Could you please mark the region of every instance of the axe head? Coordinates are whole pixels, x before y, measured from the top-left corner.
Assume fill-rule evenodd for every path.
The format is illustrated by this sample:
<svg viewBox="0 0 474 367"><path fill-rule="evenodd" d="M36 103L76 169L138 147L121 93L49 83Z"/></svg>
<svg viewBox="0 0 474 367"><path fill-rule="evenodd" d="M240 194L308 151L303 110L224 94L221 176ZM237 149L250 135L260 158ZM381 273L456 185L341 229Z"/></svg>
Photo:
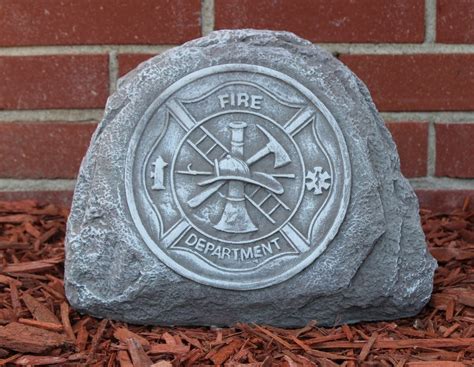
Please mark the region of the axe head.
<svg viewBox="0 0 474 367"><path fill-rule="evenodd" d="M268 142L266 146L269 152L274 154L274 168L282 167L291 162L291 158L290 157L282 145L267 131L263 128L258 125L256 126L265 134L268 139Z"/></svg>

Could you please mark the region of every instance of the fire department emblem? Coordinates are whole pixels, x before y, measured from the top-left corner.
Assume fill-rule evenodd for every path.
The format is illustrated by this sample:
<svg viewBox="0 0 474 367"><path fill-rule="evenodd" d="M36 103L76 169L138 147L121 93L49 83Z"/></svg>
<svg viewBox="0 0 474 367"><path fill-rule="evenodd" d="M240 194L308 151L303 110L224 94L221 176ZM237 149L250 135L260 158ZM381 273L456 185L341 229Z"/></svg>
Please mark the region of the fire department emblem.
<svg viewBox="0 0 474 367"><path fill-rule="evenodd" d="M129 145L127 160L126 195L133 222L151 251L162 261L180 274L200 283L230 289L256 289L281 282L296 274L314 261L326 248L334 237L344 217L349 199L351 174L350 163L344 139L336 121L329 111L311 91L287 75L261 66L229 64L200 70L190 74L169 87L153 102L139 123Z"/></svg>

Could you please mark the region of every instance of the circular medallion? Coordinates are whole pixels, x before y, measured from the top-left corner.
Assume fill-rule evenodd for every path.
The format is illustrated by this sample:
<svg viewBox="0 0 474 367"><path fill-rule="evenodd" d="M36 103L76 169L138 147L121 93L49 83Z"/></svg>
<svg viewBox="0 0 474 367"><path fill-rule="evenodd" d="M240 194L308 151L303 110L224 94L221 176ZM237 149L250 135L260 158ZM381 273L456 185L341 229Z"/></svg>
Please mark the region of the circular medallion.
<svg viewBox="0 0 474 367"><path fill-rule="evenodd" d="M199 70L186 76L169 87L152 103L140 121L129 144L127 159L126 192L132 219L145 242L158 258L178 273L195 281L217 287L235 289L257 289L284 281L309 265L321 254L335 236L344 217L349 199L351 174L349 158L343 136L329 110L306 87L283 73L260 66L241 64L227 64Z"/></svg>

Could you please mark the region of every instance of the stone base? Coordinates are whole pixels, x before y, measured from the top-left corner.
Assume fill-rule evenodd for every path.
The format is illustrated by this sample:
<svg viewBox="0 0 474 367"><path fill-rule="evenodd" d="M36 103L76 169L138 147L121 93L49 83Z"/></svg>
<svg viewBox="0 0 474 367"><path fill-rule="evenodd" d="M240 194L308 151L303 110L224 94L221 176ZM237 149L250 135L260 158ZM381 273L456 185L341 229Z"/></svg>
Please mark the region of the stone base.
<svg viewBox="0 0 474 367"><path fill-rule="evenodd" d="M396 148L363 83L339 61L322 49L289 33L244 30L214 32L207 37L190 42L147 61L120 81L118 90L109 98L105 115L95 134L79 175L68 226L65 282L67 297L75 309L95 316L115 319L137 324L226 326L239 322L252 322L288 327L304 326L310 319L327 326L364 321L396 319L417 314L430 298L436 262L427 251L418 213L417 199L406 179L401 175ZM138 122L154 99L171 84L193 71L210 66L231 63L254 64L277 70L297 80L309 89L325 104L337 121L346 141L352 168L351 192L346 214L337 234L320 256L303 270L285 281L268 287L252 290L228 290L201 284L179 275L158 259L146 245L133 223L127 203L123 181L128 143Z"/></svg>

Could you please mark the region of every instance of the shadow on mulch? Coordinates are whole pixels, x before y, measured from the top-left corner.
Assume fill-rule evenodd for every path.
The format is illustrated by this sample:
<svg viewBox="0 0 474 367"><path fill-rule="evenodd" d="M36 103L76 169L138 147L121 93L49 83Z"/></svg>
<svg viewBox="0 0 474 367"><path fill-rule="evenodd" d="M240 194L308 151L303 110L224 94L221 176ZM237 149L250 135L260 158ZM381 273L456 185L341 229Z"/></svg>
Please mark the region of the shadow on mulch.
<svg viewBox="0 0 474 367"><path fill-rule="evenodd" d="M434 282L435 290L431 301L418 317L388 322L364 323L332 328L321 328L312 323L301 329L283 329L265 326L239 324L231 328L199 328L136 326L108 320L100 320L72 311L65 298L63 285L64 235L68 210L49 205L40 205L32 201L0 202L0 326L0 365L123 366L193 366L214 365L237 366L377 366L442 367L474 366L474 214L466 200L464 207L450 213L435 213L424 209L420 213L429 248L440 264Z"/></svg>

